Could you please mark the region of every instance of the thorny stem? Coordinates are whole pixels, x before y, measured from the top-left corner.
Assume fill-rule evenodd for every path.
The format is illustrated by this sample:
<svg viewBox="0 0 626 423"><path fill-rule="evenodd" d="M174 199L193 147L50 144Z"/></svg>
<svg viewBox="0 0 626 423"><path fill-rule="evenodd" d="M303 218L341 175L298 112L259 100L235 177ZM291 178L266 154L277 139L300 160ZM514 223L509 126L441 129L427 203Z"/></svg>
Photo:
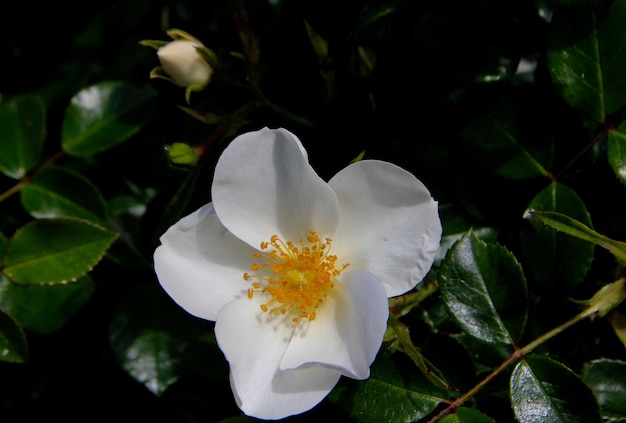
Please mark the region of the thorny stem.
<svg viewBox="0 0 626 423"><path fill-rule="evenodd" d="M525 346L521 348L516 349L513 354L506 359L503 363L472 388L455 400L449 403L447 407L434 416L428 423L435 423L445 416L459 407L471 398L484 387L513 363L522 358L528 354L537 347L547 341L579 322L595 314L601 308L602 304L596 304L587 308L578 314L562 324L539 337Z"/></svg>
<svg viewBox="0 0 626 423"><path fill-rule="evenodd" d="M558 181L563 174L570 168L595 145L603 139L613 129L620 125L626 118L626 110L623 110L609 121L605 122L603 126L589 143L564 167L561 171L554 175L553 180Z"/></svg>
<svg viewBox="0 0 626 423"><path fill-rule="evenodd" d="M260 85L261 77L259 69L260 51L258 39L252 29L242 0L231 0L232 17L242 45L243 53L248 69L248 78L251 89L257 95L259 100L262 105L296 123L311 129L314 125L310 120L294 114L270 100L263 94Z"/></svg>

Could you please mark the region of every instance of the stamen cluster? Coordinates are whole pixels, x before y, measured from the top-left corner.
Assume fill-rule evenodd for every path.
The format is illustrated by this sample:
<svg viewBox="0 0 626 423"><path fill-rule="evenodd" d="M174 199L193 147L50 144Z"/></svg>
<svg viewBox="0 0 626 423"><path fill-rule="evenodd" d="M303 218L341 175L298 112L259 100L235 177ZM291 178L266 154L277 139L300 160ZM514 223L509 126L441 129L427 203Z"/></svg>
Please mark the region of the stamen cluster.
<svg viewBox="0 0 626 423"><path fill-rule="evenodd" d="M326 238L322 241L315 231L311 230L306 239L298 239L295 244L290 241L285 242L276 235L272 236L269 242L262 242L260 247L262 252L256 252L253 257L258 260L250 266L254 274L244 273L244 279L252 282L252 288L248 289L248 297L252 299L255 293L267 293L272 297L265 303L261 305L262 311L272 313L279 312L283 315L289 313L293 314L292 322L296 323L303 319L314 320L316 316L316 309L323 303L328 291L334 286L336 277L350 264L346 264L337 269L336 265L337 256L330 254L331 238Z"/></svg>

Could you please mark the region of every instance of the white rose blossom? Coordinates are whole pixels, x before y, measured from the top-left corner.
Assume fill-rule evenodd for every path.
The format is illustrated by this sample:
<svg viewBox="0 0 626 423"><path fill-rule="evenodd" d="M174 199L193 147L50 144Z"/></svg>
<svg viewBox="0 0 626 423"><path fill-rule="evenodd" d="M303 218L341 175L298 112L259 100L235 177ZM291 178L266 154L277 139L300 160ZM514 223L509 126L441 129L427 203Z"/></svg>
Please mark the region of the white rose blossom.
<svg viewBox="0 0 626 423"><path fill-rule="evenodd" d="M183 218L167 230L154 254L155 270L162 287L178 304L192 315L215 322L216 339L230 366L230 382L236 402L245 414L264 419L278 419L307 411L324 399L342 375L359 380L369 378L369 368L381 347L389 313L387 297L400 295L414 288L429 271L439 246L442 229L437 204L425 186L408 171L384 161L364 160L348 165L326 184L309 165L306 150L296 136L286 129L264 129L239 135L224 151L217 163L212 188L212 202Z"/></svg>

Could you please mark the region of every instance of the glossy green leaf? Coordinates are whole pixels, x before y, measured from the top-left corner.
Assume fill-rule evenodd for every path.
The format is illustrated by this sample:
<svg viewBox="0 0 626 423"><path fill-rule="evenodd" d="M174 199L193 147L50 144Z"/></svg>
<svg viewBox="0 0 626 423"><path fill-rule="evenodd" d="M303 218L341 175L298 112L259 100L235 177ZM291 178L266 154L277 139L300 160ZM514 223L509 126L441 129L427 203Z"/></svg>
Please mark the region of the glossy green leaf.
<svg viewBox="0 0 626 423"><path fill-rule="evenodd" d="M61 285L39 285L23 286L12 283L0 275L0 308L8 312L25 328L35 333L46 334L54 332L62 328L89 300L94 292L95 286L91 278L87 276L79 279L74 283Z"/></svg>
<svg viewBox="0 0 626 423"><path fill-rule="evenodd" d="M0 361L15 363L23 363L27 360L28 352L28 346L24 332L18 323L14 318L0 310Z"/></svg>
<svg viewBox="0 0 626 423"><path fill-rule="evenodd" d="M440 419L438 423L495 423L496 421L475 409L464 407L460 407L455 410L455 412L447 415Z"/></svg>
<svg viewBox="0 0 626 423"><path fill-rule="evenodd" d="M607 153L609 163L617 178L626 186L626 135L624 132L615 130L610 130L608 134Z"/></svg>
<svg viewBox="0 0 626 423"><path fill-rule="evenodd" d="M519 264L511 252L501 245L482 241L470 231L451 248L442 264L439 274L439 285L442 298L451 315L465 332L486 342L501 344L512 344L520 338L524 329L527 315L527 291L525 277Z"/></svg>
<svg viewBox="0 0 626 423"><path fill-rule="evenodd" d="M197 320L183 311L164 294L157 285L148 285L136 290L121 301L111 322L109 338L111 346L123 369L131 376L156 395L160 395L189 370L185 367L184 352L186 347L206 330L201 320ZM218 354L207 355L207 359ZM223 355L218 358L223 360Z"/></svg>
<svg viewBox="0 0 626 423"><path fill-rule="evenodd" d="M548 46L548 68L555 83L568 103L588 118L600 123L606 122L608 115L615 113L626 104L626 51L623 47L626 43L626 32L623 25L626 20L626 0L615 0L609 9L599 8L595 10L578 7L563 7L556 10L551 22Z"/></svg>
<svg viewBox="0 0 626 423"><path fill-rule="evenodd" d="M337 404L356 420L365 423L371 422L406 423L416 421L429 415L441 402L446 400L447 394L444 390L437 388L419 372L414 371L401 373L391 360L385 359L379 359L372 365L370 377L364 381L347 381L334 389L329 396L329 400Z"/></svg>
<svg viewBox="0 0 626 423"><path fill-rule="evenodd" d="M24 176L38 164L41 158L43 144L46 131L46 107L42 99L34 95L22 95L12 98L0 106L0 171L11 178L20 179Z"/></svg>
<svg viewBox="0 0 626 423"><path fill-rule="evenodd" d="M538 107L519 95L511 94L507 92L489 103L488 108L477 115L463 128L463 139L465 144L473 154L473 159L480 163L485 168L497 175L514 179L524 179L539 176L548 176L553 157L553 146L552 133L549 123Z"/></svg>
<svg viewBox="0 0 626 423"><path fill-rule="evenodd" d="M77 93L71 100L64 117L62 131L62 148L69 154L76 156L89 156L108 149L125 141L140 130L153 114L155 96L152 91L141 89L125 82L105 81L86 88Z"/></svg>
<svg viewBox="0 0 626 423"><path fill-rule="evenodd" d="M541 356L531 356L517 365L510 378L511 401L516 418L521 423L531 422L552 423L588 423L601 422L599 408L592 392L575 373L562 364L549 358Z"/></svg>
<svg viewBox="0 0 626 423"><path fill-rule="evenodd" d="M591 389L600 405L602 416L605 421L626 421L626 362L617 360L601 359L592 361L585 369L583 373L583 380Z"/></svg>
<svg viewBox="0 0 626 423"><path fill-rule="evenodd" d="M566 234L554 230L531 218L532 227L525 227L521 233L521 245L525 258L525 269L527 277L536 282L537 287L546 292L568 291L579 283L587 273L592 263L594 252L594 245ZM554 211L571 217L592 228L590 216L585 205L577 193L564 184L552 183L536 195L529 204L527 210L544 211ZM531 214L526 212L525 217L530 218Z"/></svg>
<svg viewBox="0 0 626 423"><path fill-rule="evenodd" d="M28 223L18 230L9 240L5 253L2 268L2 273L14 282L22 285L43 284L61 284L74 281L88 273L102 258L108 249L117 237L116 233L86 221L72 218L53 218L36 220Z"/></svg>
<svg viewBox="0 0 626 423"><path fill-rule="evenodd" d="M85 177L77 173L58 167L52 167L36 175L32 181L24 187L20 193L21 202L24 208L35 218L67 217L75 217L85 219L101 225L105 224L104 216L105 202L99 190Z"/></svg>
<svg viewBox="0 0 626 423"><path fill-rule="evenodd" d="M460 211L446 205L439 204L439 214L443 225L444 231L440 243L439 250L435 258L435 266L438 266L454 243L463 237L470 230L479 238L487 242L495 242L498 238L498 233L496 229L491 227L475 227Z"/></svg>

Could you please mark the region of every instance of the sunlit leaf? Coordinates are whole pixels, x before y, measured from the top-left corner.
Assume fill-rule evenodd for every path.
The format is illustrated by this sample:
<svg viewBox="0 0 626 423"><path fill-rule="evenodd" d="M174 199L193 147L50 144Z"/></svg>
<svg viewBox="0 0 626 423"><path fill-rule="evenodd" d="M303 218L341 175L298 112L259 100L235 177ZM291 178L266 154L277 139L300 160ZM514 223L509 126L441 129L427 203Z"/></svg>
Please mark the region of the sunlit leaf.
<svg viewBox="0 0 626 423"><path fill-rule="evenodd" d="M511 400L514 412L518 421L522 423L530 422L553 423L588 423L601 422L599 408L592 392L575 373L562 364L549 358L541 356L531 356L517 365L513 372L510 380Z"/></svg>
<svg viewBox="0 0 626 423"><path fill-rule="evenodd" d="M560 90L564 99L573 107L589 118L599 123L605 122L608 115L615 113L626 104L626 51L623 47L626 43L626 32L623 24L626 20L626 0L615 0L607 11L602 6L593 10L580 7L561 7L556 10L551 22L548 46L548 67L553 79Z"/></svg>
<svg viewBox="0 0 626 423"><path fill-rule="evenodd" d="M583 380L592 390L600 406L603 419L606 421L626 421L626 379L626 362L617 360L602 359L595 360L588 364L583 373Z"/></svg>
<svg viewBox="0 0 626 423"><path fill-rule="evenodd" d="M501 344L513 344L521 335L524 329L527 313L527 291L525 277L519 264L511 252L499 244L486 243L470 232L458 241L448 253L441 266L439 277L439 284L442 298L451 315L465 332L484 341Z"/></svg>
<svg viewBox="0 0 626 423"><path fill-rule="evenodd" d="M124 82L106 81L86 88L77 93L71 100L64 117L62 131L62 148L69 154L77 156L88 156L108 149L125 141L140 130L153 114L155 94L151 91L139 88Z"/></svg>
<svg viewBox="0 0 626 423"><path fill-rule="evenodd" d="M607 153L608 160L617 178L626 186L626 134L623 132L615 130L610 130L608 134Z"/></svg>
<svg viewBox="0 0 626 423"><path fill-rule="evenodd" d="M556 230L606 249L614 255L618 262L626 266L626 242L613 240L596 232L588 226L569 216L560 213L543 211L530 211L529 216L542 222L548 226Z"/></svg>
<svg viewBox="0 0 626 423"><path fill-rule="evenodd" d="M544 292L556 292L560 290L566 291L577 285L587 273L593 260L594 246L587 242L557 231L531 218L532 227L525 228L521 233L521 244L523 253L526 258L525 269L528 278L536 282L537 286ZM533 198L528 206L528 210L545 211L554 211L574 218L585 225L591 227L591 218L581 198L568 186L558 183L552 183L542 190ZM527 212L524 216L529 217L533 214Z"/></svg>
<svg viewBox="0 0 626 423"><path fill-rule="evenodd" d="M540 176L548 176L553 157L553 147L552 132L547 120L536 105L518 94L505 93L488 104L488 108L481 112L466 125L463 131L464 142L473 153L473 158L488 170L500 176L516 179L522 179Z"/></svg>
<svg viewBox="0 0 626 423"><path fill-rule="evenodd" d="M419 372L401 372L390 360L380 359L373 364L370 377L364 381L347 381L342 385L335 388L330 395L329 399L348 412L350 416L360 422L369 423L387 422L392 423L406 423L416 421L428 415L443 401L447 398L446 392L436 387Z"/></svg>
<svg viewBox="0 0 626 423"><path fill-rule="evenodd" d="M90 299L95 289L95 285L89 276L84 277L71 284L43 285L35 285L25 286L12 283L0 275L0 308L11 314L25 329L42 334L49 334L62 328Z"/></svg>
<svg viewBox="0 0 626 423"><path fill-rule="evenodd" d="M55 284L72 282L85 275L101 260L107 250L117 237L116 233L86 221L72 218L53 218L36 220L28 223L21 228L9 239L2 266L2 273L14 282L22 285L41 284Z"/></svg>
<svg viewBox="0 0 626 423"><path fill-rule="evenodd" d="M123 369L136 380L146 386L147 389L157 395L163 394L167 388L188 371L183 360L185 348L196 338L200 336L204 329L202 321L196 320L178 307L155 285L147 285L133 292L120 303L111 322L109 338L111 346Z"/></svg>
<svg viewBox="0 0 626 423"><path fill-rule="evenodd" d="M40 162L46 129L46 108L44 102L36 95L21 95L10 99L0 106L0 171L11 178L21 179Z"/></svg>
<svg viewBox="0 0 626 423"><path fill-rule="evenodd" d="M36 175L31 182L22 189L20 196L23 207L35 218L68 217L76 217L91 221L102 225L105 224L104 217L105 202L98 189L86 178L79 174L60 167L52 167Z"/></svg>
<svg viewBox="0 0 626 423"><path fill-rule="evenodd" d="M16 322L14 318L0 310L0 361L16 363L24 363L27 359L28 351L28 347L25 335L20 325Z"/></svg>

